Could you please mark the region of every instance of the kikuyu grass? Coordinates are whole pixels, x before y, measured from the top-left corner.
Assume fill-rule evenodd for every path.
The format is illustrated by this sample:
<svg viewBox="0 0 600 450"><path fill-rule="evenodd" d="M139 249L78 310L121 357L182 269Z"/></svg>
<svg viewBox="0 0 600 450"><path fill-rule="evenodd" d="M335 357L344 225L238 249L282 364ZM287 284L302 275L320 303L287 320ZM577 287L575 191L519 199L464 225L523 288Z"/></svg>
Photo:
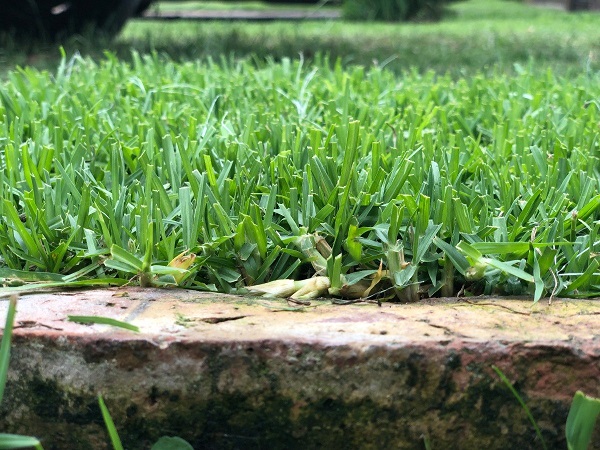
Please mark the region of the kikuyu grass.
<svg viewBox="0 0 600 450"><path fill-rule="evenodd" d="M424 296L489 293L578 296L599 294L598 252L599 78L591 75L566 80L548 72L542 77L523 72L516 76L481 74L461 79L409 72L398 75L381 68L350 67L326 60L310 64L288 59L260 64L234 60L176 63L160 56L133 54L131 65L108 53L101 63L79 57L65 58L54 74L27 68L11 71L0 89L0 252L5 284L77 282L83 284L124 283L137 275L147 285L176 272L166 264L186 250L198 255L187 277L177 278L184 287L224 291L284 278L302 279L312 276L315 270L297 244L299 237L317 233L332 250L326 274L353 284L385 268L397 292L407 288L409 301Z"/></svg>

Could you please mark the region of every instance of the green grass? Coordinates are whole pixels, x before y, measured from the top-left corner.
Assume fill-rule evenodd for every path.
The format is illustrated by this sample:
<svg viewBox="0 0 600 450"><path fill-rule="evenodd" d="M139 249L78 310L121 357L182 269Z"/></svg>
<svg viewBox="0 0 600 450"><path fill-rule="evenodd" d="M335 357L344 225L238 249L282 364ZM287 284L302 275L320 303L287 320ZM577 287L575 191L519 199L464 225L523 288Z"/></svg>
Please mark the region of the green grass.
<svg viewBox="0 0 600 450"><path fill-rule="evenodd" d="M132 21L103 56L82 37L67 43L67 51L80 50L91 58L76 55L56 61L46 48L31 43L26 68L4 72L0 96L0 277L10 291L45 286L108 284L174 285L227 292L285 278L300 280L316 275L319 292L350 297L368 293L413 300L421 296L491 293L580 296L597 295L600 288L598 252L598 111L600 103L597 13L573 14L496 0L473 0L451 5L453 14L441 23L377 24L314 22L258 24ZM0 59L17 64L23 49L7 37ZM303 287L297 297L315 296L313 287ZM269 293L290 285L278 283L265 288Z"/></svg>
<svg viewBox="0 0 600 450"><path fill-rule="evenodd" d="M588 396L578 390L573 397L565 428L565 433L568 450L587 450L589 447L597 418L600 413L600 399ZM541 447L546 450L548 447L537 423L526 403L505 374L497 367L492 364L492 369L496 372L498 376L507 387L519 403L535 431Z"/></svg>
<svg viewBox="0 0 600 450"><path fill-rule="evenodd" d="M10 357L10 351L14 322L17 306L17 296L11 296L8 301L8 305L6 317L1 340L0 341L0 404L2 401L8 376L8 369ZM0 432L0 449L34 448L37 450L44 450L39 440L33 437L4 433Z"/></svg>
<svg viewBox="0 0 600 450"><path fill-rule="evenodd" d="M402 77L382 68L345 67L323 60L307 65L298 60L261 63L230 60L178 63L160 57L134 54L130 65L109 54L100 64L80 57L65 59L55 73L26 69L10 72L0 91L0 116L5 116L0 133L0 249L3 283L19 290L36 280L50 286L65 283L124 283L130 280L145 285L175 285L226 292L283 278L304 279L316 274L328 277L330 294L351 296L351 285L360 286L363 293L373 279L380 282L374 290L408 301L424 296L486 293L577 296L599 295L599 249L599 75L588 74L572 78L523 71L515 76L484 73L456 79L448 75L405 73ZM176 264L188 250L197 257Z"/></svg>
<svg viewBox="0 0 600 450"><path fill-rule="evenodd" d="M318 52L327 53L333 58L341 57L345 63L369 65L376 61L397 72L415 67L420 71L434 70L456 74L482 70L511 70L515 63L530 65L542 71L550 67L556 72L567 74L600 69L600 31L597 25L598 13L573 14L562 11L543 9L522 3L491 0L471 0L450 5L450 16L438 23L378 24L350 23L341 21L321 22L298 22L263 24L182 22L169 24L143 21L131 22L117 41L117 45L132 46L143 51L154 50L167 53L176 59L224 54L271 56L276 58L295 57L300 53L310 59Z"/></svg>
<svg viewBox="0 0 600 450"><path fill-rule="evenodd" d="M69 54L76 52L101 59L104 48L129 61L131 48L143 53L156 51L178 61L211 57L218 59L222 55L244 58L251 57L263 61L267 58L297 58L300 53L310 62L317 54L328 54L334 60L340 57L344 63L365 65L382 64L398 73L413 68L424 74L429 69L459 77L475 72L514 71L514 64L526 65L541 74L549 67L557 74L573 76L579 73L600 71L600 29L597 25L599 14L594 12L577 14L536 7L523 3L499 0L470 0L450 4L450 13L443 21L436 23L377 24L336 21L313 21L264 23L165 21L132 20L114 42L78 37L63 43ZM60 59L56 47L37 44L16 45L13 39L4 37L0 50L0 67L9 68L17 64L54 70ZM261 7L256 3L249 3L248 7ZM169 4L161 4L161 8L169 8Z"/></svg>

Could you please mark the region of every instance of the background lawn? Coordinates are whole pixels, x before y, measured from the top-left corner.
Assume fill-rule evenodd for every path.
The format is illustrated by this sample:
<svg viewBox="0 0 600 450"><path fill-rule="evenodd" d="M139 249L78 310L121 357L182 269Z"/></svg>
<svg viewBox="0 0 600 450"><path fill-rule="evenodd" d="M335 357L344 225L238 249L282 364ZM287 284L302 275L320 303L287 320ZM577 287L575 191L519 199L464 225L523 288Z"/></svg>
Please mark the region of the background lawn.
<svg viewBox="0 0 600 450"><path fill-rule="evenodd" d="M125 60L129 59L132 47L143 53L156 51L177 60L227 56L280 59L285 56L295 58L301 54L310 61L316 54L328 54L331 60L341 58L344 64L383 65L396 72L413 69L423 72L431 69L441 73L448 72L457 76L478 71L513 71L515 63L539 72L551 67L555 73L570 75L600 70L600 12L570 13L516 2L499 0L470 0L449 5L450 14L442 21L435 23L357 23L338 21L313 21L264 23L165 21L132 20L114 42L100 42L80 37L63 43L69 55L78 50L81 54L101 58L103 50L109 49ZM0 50L0 66L5 70L17 64L53 68L61 57L55 46L17 45L9 38L4 38L4 44ZM221 7L230 8L236 5L252 8L262 7L259 3L224 3ZM158 8L173 8L173 4L163 3Z"/></svg>

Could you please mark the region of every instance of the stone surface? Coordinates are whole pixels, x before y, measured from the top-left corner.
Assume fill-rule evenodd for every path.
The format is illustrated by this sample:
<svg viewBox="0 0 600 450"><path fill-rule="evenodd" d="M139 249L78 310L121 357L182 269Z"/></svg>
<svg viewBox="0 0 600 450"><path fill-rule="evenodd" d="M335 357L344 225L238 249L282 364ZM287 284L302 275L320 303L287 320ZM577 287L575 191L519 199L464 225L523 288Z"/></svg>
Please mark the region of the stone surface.
<svg viewBox="0 0 600 450"><path fill-rule="evenodd" d="M520 405L492 369L493 364L503 371L529 406L549 448L565 448L564 425L572 397L577 389L595 397L600 395L600 303L593 300L544 300L535 305L527 299L442 299L414 304L359 304L342 306L320 301L304 307L281 300L265 300L178 290L128 288L28 294L19 299L8 384L0 411L0 431L35 435L43 439L45 449L110 448L97 403L97 396L102 393L127 449L147 449L161 435L177 435L188 440L197 449L289 449L300 448L347 449L422 449L426 438L433 449L452 448L469 449L542 448ZM100 315L130 322L140 327L140 334L104 325L83 325L67 321L67 315ZM0 319L3 325L8 299L0 299ZM600 434L597 430L592 448L600 448Z"/></svg>

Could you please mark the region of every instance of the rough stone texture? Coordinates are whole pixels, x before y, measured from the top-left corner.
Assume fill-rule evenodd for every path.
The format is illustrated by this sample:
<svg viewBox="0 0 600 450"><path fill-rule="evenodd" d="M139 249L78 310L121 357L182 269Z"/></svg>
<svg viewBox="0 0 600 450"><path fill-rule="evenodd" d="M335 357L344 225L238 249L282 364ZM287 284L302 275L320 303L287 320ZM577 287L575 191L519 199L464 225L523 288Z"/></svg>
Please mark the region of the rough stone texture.
<svg viewBox="0 0 600 450"><path fill-rule="evenodd" d="M177 290L121 289L23 295L19 301L8 386L0 412L0 431L35 435L43 439L45 449L110 449L96 398L101 392L128 450L147 449L161 435L179 435L199 449L423 449L425 435L434 449L469 449L542 448L521 407L490 366L495 365L505 373L528 404L550 448L565 448L564 425L572 397L577 389L600 397L600 304L595 301L554 300L551 305L520 299L445 299L409 305L383 303L341 306L318 301L303 309L281 300L269 301ZM139 334L103 325L82 325L66 321L66 315L100 315L125 320L141 327ZM0 319L4 319L8 301L0 298ZM592 448L600 448L600 433L595 433Z"/></svg>

